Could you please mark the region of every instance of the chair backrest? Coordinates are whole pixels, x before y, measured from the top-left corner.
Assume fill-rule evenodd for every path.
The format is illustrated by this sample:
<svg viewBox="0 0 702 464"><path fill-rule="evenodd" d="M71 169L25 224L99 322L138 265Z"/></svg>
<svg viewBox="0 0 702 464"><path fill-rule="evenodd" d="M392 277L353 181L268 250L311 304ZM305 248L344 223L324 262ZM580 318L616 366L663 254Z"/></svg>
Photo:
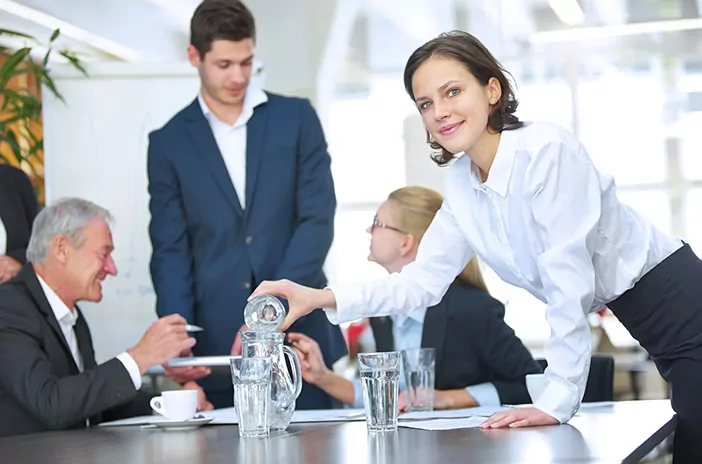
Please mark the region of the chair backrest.
<svg viewBox="0 0 702 464"><path fill-rule="evenodd" d="M583 402L592 402L613 401L614 397L614 360L611 356L601 355L594 355L591 359L590 370L583 399ZM547 368L547 363L545 359L536 359L543 369Z"/></svg>

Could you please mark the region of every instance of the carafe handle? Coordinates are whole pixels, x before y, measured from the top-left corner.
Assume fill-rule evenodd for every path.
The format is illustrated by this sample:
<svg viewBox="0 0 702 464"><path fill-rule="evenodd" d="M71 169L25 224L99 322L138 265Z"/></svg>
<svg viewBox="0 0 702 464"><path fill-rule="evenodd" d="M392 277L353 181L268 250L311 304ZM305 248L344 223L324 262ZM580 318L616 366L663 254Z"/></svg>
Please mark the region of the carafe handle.
<svg viewBox="0 0 702 464"><path fill-rule="evenodd" d="M295 390L294 394L294 398L297 399L301 393L302 385L302 381L301 368L298 357L292 348L284 345L283 348L284 353L289 359L290 363L293 367L292 370L292 374L294 385Z"/></svg>

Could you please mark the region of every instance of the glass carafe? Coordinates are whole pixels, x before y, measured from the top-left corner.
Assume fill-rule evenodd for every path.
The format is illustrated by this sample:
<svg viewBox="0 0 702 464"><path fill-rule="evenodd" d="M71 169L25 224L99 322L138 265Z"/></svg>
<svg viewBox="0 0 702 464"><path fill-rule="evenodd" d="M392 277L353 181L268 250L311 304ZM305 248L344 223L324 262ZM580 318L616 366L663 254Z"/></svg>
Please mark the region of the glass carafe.
<svg viewBox="0 0 702 464"><path fill-rule="evenodd" d="M293 349L283 345L285 334L277 332L243 331L241 335L242 343L242 357L271 357L272 363L271 402L269 406L269 419L271 432L285 430L289 424L295 409L295 402L301 391L302 385L302 378L299 360ZM285 357L288 357L292 371L288 369Z"/></svg>

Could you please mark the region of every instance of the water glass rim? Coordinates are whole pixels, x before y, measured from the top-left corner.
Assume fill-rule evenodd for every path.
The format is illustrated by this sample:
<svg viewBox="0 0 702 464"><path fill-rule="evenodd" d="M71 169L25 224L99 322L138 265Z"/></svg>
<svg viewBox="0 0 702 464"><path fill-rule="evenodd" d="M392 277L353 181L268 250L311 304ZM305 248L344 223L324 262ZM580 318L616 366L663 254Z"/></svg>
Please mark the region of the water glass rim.
<svg viewBox="0 0 702 464"><path fill-rule="evenodd" d="M360 371L379 371L398 370L400 366L400 361L401 355L399 351L391 351L387 352L359 353L357 355Z"/></svg>

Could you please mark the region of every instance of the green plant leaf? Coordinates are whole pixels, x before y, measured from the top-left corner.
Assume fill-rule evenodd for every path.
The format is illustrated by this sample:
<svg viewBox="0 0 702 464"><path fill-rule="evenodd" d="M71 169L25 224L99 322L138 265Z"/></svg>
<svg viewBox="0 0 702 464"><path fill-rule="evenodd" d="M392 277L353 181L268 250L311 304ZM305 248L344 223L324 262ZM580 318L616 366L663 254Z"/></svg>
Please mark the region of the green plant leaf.
<svg viewBox="0 0 702 464"><path fill-rule="evenodd" d="M11 36L27 38L36 41L35 37L32 36L27 34L12 30L4 29L0 28L0 35L7 35Z"/></svg>
<svg viewBox="0 0 702 464"><path fill-rule="evenodd" d="M52 79L47 70L43 69L41 74L42 74L43 81L44 85L48 88L55 97L65 103L63 96L61 95Z"/></svg>
<svg viewBox="0 0 702 464"><path fill-rule="evenodd" d="M42 61L42 66L43 68L47 68L47 66L52 49L50 48L48 48L46 53Z"/></svg>
<svg viewBox="0 0 702 464"><path fill-rule="evenodd" d="M43 142L42 140L38 140L33 144L29 150L26 155L26 159L30 159L35 156L41 151L43 151Z"/></svg>
<svg viewBox="0 0 702 464"><path fill-rule="evenodd" d="M36 95L41 95L41 86L43 82L43 73L46 68L37 64L33 61L30 61L28 65L28 71L32 74L34 78L35 90Z"/></svg>
<svg viewBox="0 0 702 464"><path fill-rule="evenodd" d="M10 89L0 89L0 94L3 98L3 103L0 112L4 112L8 110L11 115L19 116L28 119L37 119L41 110L41 103L36 96L26 91L17 91Z"/></svg>
<svg viewBox="0 0 702 464"><path fill-rule="evenodd" d="M59 50L59 54L68 60L74 68L80 71L84 76L88 77L88 71L83 67L81 62L74 52L66 50Z"/></svg>
<svg viewBox="0 0 702 464"><path fill-rule="evenodd" d="M29 130L28 133L29 136L32 141L33 144L41 143L42 147L42 151L43 149L43 140L38 137L37 136L34 132L34 131Z"/></svg>
<svg viewBox="0 0 702 464"><path fill-rule="evenodd" d="M4 88L12 75L12 71L28 56L31 51L31 47L25 47L18 50L10 56L0 69L0 88Z"/></svg>
<svg viewBox="0 0 702 464"><path fill-rule="evenodd" d="M4 137L0 134L0 142L4 141L6 143L10 146L12 153L16 160L18 164L21 164L24 159L22 155L22 151L20 146L16 135L13 130L8 130Z"/></svg>
<svg viewBox="0 0 702 464"><path fill-rule="evenodd" d="M8 128L11 124L17 123L27 119L28 118L18 116L14 116L1 121L0 122L0 134L4 133Z"/></svg>
<svg viewBox="0 0 702 464"><path fill-rule="evenodd" d="M60 33L60 29L58 28L54 30L50 38L50 43L52 43L59 37Z"/></svg>
<svg viewBox="0 0 702 464"><path fill-rule="evenodd" d="M13 90L9 89L0 88L0 94L3 98L3 103L0 109L0 113L3 113L11 103L15 103L23 97L19 93Z"/></svg>

